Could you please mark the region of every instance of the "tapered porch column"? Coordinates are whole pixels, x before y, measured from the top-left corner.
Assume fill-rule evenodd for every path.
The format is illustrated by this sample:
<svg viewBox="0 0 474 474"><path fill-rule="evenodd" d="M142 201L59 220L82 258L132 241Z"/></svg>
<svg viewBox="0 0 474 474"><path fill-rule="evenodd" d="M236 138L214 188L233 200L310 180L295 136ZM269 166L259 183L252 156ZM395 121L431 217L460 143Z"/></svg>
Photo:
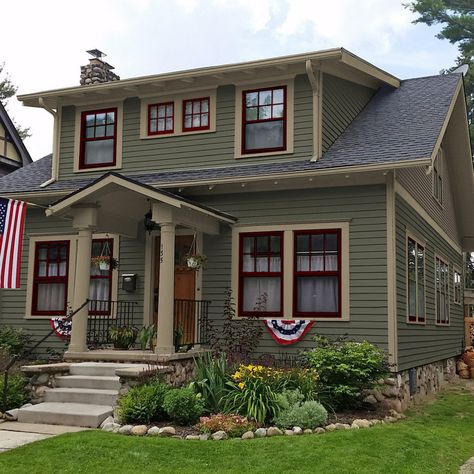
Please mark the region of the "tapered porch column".
<svg viewBox="0 0 474 474"><path fill-rule="evenodd" d="M97 210L95 206L84 206L76 209L73 221L73 226L78 232L77 241L76 264L74 292L72 306L73 310L79 308L89 296L90 276L90 266L92 239L92 234L96 225L97 217ZM72 317L71 337L68 352L84 352L88 350L87 341L88 304Z"/></svg>
<svg viewBox="0 0 474 474"><path fill-rule="evenodd" d="M169 354L174 353L174 327L174 272L175 250L175 223L160 223L161 231L160 248L159 286L158 299L158 320L156 353L165 354Z"/></svg>

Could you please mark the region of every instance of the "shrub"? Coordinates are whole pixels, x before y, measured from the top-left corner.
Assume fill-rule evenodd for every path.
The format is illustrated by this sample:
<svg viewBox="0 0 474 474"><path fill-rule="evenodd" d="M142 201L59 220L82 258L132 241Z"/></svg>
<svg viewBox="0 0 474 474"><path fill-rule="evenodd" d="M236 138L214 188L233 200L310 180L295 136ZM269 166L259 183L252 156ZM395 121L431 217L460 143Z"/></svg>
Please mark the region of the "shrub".
<svg viewBox="0 0 474 474"><path fill-rule="evenodd" d="M239 437L247 431L254 430L257 426L256 422L248 421L246 418L236 414L223 414L219 413L208 417L201 417L197 427L203 433L213 433L220 430L224 431L231 437Z"/></svg>
<svg viewBox="0 0 474 474"><path fill-rule="evenodd" d="M165 418L165 412L163 408L163 404L165 395L169 389L168 386L159 381L154 380L146 384L138 386L132 387L126 395L119 400L119 418L122 423L142 423L147 424L152 420L159 421Z"/></svg>
<svg viewBox="0 0 474 474"><path fill-rule="evenodd" d="M331 341L318 335L315 340L319 346L304 354L308 364L318 372L320 383L327 394L331 402L335 408L349 408L358 406L365 390L373 388L379 379L388 373L388 366L385 353L380 349L367 341L359 342L340 340Z"/></svg>
<svg viewBox="0 0 474 474"><path fill-rule="evenodd" d="M223 402L227 389L226 383L228 379L227 370L228 372L226 354L221 354L217 357L213 357L208 352L205 356L195 359L196 374L195 381L190 385L197 393L201 394L204 404L205 411L209 413L217 413L223 410Z"/></svg>
<svg viewBox="0 0 474 474"><path fill-rule="evenodd" d="M24 351L31 338L30 335L26 334L22 329L17 329L7 326L0 326L0 349L5 351L12 356L17 355L21 355Z"/></svg>
<svg viewBox="0 0 474 474"><path fill-rule="evenodd" d="M182 388L172 389L167 392L164 399L163 408L172 420L182 425L192 424L196 422L202 414L204 409L204 403L200 395L195 393L191 388L187 387L188 388Z"/></svg>
<svg viewBox="0 0 474 474"><path fill-rule="evenodd" d="M29 401L29 393L27 389L27 379L23 375L19 374L10 374L8 378L8 390L6 403L6 407L3 407L4 375L0 375L0 408L2 407L7 410L21 407L23 405Z"/></svg>
<svg viewBox="0 0 474 474"><path fill-rule="evenodd" d="M319 402L311 400L310 401L306 401L300 404L292 405L288 410L282 410L278 416L274 420L276 425L282 428L291 428L295 426L298 426L304 429L308 428L313 429L324 424L327 419L327 411Z"/></svg>

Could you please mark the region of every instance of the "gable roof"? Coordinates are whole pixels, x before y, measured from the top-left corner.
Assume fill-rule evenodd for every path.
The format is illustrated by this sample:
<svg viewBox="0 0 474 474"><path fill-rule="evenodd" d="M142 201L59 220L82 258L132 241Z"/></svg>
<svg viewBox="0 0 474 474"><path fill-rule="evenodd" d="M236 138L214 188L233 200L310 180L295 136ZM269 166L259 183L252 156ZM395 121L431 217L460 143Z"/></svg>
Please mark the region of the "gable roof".
<svg viewBox="0 0 474 474"><path fill-rule="evenodd" d="M449 116L450 109L462 84L461 75L457 74L442 75L403 80L399 88L382 87L363 110L318 161L302 160L280 159L276 162L260 164L249 164L210 168L193 168L182 170L131 174L127 175L142 184L166 186L215 182L239 179L294 176L300 174L305 176L329 170L337 172L370 170L375 167L389 168L429 164L440 135ZM26 167L0 179L0 193L43 192L73 191L93 182L95 178L80 177L55 182L42 189L40 185L51 177L51 154Z"/></svg>
<svg viewBox="0 0 474 474"><path fill-rule="evenodd" d="M13 143L19 154L21 158L22 162L22 166L25 166L32 162L32 159L22 140L19 135L17 130L11 119L2 103L0 101L0 122L1 122L12 139Z"/></svg>

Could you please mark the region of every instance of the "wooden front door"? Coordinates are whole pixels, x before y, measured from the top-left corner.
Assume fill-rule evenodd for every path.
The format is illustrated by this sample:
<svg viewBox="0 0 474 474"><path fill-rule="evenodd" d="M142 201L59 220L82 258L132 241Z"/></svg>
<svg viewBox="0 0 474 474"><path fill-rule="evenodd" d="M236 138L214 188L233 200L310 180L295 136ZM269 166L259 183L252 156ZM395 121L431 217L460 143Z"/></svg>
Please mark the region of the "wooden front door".
<svg viewBox="0 0 474 474"><path fill-rule="evenodd" d="M193 235L181 235L176 237L175 246L175 261L174 288L175 306L174 323L175 335L179 335L179 340L178 344L187 344L194 341L195 331L195 306L193 302L195 299L195 271L190 270L186 264L186 256L189 252L193 239ZM159 331L158 320L159 276L160 254L160 238L157 237L155 243L155 261L154 284L154 323Z"/></svg>

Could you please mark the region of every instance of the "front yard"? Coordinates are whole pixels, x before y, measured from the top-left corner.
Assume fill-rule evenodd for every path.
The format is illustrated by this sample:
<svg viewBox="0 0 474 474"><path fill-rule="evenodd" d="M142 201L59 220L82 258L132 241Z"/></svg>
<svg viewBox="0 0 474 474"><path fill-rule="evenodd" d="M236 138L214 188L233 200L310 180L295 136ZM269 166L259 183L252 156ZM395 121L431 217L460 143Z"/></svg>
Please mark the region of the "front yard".
<svg viewBox="0 0 474 474"><path fill-rule="evenodd" d="M346 430L323 434L248 440L235 439L226 441L188 441L171 439L129 437L98 431L92 431L64 435L28 445L0 455L0 472L11 473L79 473L180 472L184 473L207 472L262 472L363 473L457 473L459 468L469 457L474 456L474 396L466 387L457 386L442 394L435 402L408 414L407 419L393 424L378 425L366 430Z"/></svg>

